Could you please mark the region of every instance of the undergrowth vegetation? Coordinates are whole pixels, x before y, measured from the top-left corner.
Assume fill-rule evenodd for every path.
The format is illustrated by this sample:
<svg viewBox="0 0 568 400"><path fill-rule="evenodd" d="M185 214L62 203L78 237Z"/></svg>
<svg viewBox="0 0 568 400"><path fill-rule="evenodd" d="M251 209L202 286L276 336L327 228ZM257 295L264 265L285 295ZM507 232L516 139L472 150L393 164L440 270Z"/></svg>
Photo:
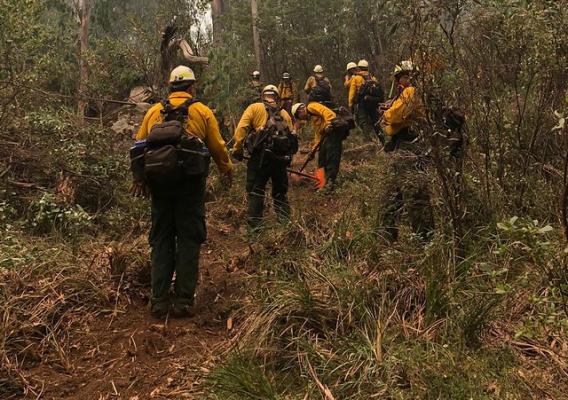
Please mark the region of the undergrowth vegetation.
<svg viewBox="0 0 568 400"><path fill-rule="evenodd" d="M124 154L129 145L129 139L113 137L106 131L97 127L81 128L73 115L63 108L52 107L29 112L13 126L0 133L0 156L3 179L0 190L0 307L0 397L38 395L40 387L32 375L26 372L35 365L48 364L70 372L73 367L73 338L99 315L118 315L124 307L120 294L139 284L138 273L147 267L140 236L144 231L146 209L134 203L129 196Z"/></svg>
<svg viewBox="0 0 568 400"><path fill-rule="evenodd" d="M294 223L284 228L275 227L251 239L260 248L248 262L255 272L250 278L255 290L234 316L241 326L227 354L227 359L207 376L213 399L303 399L307 398L346 399L390 398L395 399L480 399L561 398L568 388L566 381L567 365L566 262L558 231L537 221L515 217L469 232L467 239L468 257L456 263L452 241L441 232L425 246L409 232L395 245L387 245L375 231L373 216L380 204L360 202L361 198L368 199L367 187L380 187L380 162L367 164L357 171L357 179L344 184L337 198L318 201L315 209L303 204Z"/></svg>

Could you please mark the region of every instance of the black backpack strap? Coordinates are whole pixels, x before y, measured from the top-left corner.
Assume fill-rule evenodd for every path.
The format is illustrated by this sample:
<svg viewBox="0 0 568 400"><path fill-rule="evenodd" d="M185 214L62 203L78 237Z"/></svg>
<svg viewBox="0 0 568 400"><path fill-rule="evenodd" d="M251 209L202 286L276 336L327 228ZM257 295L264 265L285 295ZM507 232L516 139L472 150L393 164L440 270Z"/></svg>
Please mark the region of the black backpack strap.
<svg viewBox="0 0 568 400"><path fill-rule="evenodd" d="M265 103L263 103L265 107L266 112L268 113L269 119L273 116L281 116L280 111L283 109L279 107L272 107Z"/></svg>
<svg viewBox="0 0 568 400"><path fill-rule="evenodd" d="M181 122L185 121L189 116L188 111L190 106L195 103L200 102L194 98L190 98L180 105L176 107L173 106L169 100L169 99L160 101L163 107L161 111L166 121L177 120Z"/></svg>

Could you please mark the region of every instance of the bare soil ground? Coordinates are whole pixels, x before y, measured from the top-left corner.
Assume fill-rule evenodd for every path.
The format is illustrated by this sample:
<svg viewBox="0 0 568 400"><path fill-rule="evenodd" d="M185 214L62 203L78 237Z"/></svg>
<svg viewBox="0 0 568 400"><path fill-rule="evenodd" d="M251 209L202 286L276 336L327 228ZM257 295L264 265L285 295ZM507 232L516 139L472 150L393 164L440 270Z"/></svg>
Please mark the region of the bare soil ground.
<svg viewBox="0 0 568 400"><path fill-rule="evenodd" d="M209 241L203 246L200 284L197 297L194 317L185 319L154 320L150 315L146 300L140 296L133 296L124 311L117 316L101 316L93 319L84 332L73 334L73 353L69 355L70 364L64 371L51 365L42 364L32 371L35 378L44 381L44 389L38 398L45 399L157 399L200 398L192 389L194 382L187 382L187 376L194 376L197 381L200 370L215 353L216 347L227 339L229 332L227 318L242 292L243 271L235 270L228 273L223 256L217 250L240 252L245 245L238 233L229 235L210 226ZM184 390L176 389L183 384Z"/></svg>

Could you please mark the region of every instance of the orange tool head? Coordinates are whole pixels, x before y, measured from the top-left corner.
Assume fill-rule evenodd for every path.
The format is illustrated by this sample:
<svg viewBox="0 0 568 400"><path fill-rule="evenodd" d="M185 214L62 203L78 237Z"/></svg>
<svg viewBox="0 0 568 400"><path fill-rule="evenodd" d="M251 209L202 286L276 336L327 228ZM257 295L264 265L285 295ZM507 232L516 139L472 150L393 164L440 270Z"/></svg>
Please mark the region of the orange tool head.
<svg viewBox="0 0 568 400"><path fill-rule="evenodd" d="M318 168L315 175L317 179L316 188L318 189L322 189L325 185L325 173L324 168Z"/></svg>

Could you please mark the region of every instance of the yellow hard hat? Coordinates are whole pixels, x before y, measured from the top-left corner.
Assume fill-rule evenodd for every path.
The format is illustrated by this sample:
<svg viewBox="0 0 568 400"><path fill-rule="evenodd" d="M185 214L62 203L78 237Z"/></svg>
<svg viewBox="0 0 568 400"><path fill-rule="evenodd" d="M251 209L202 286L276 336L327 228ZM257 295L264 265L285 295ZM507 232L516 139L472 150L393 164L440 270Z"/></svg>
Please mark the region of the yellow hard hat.
<svg viewBox="0 0 568 400"><path fill-rule="evenodd" d="M393 75L397 76L398 75L404 72L409 72L407 73L418 71L418 69L413 63L411 60L406 60L399 63L401 64L396 65L394 71Z"/></svg>
<svg viewBox="0 0 568 400"><path fill-rule="evenodd" d="M170 74L169 81L170 84L174 84L178 83L195 81L195 75L192 69L186 66L180 65L173 69Z"/></svg>
<svg viewBox="0 0 568 400"><path fill-rule="evenodd" d="M367 60L363 59L362 59L358 62L357 66L361 68L368 68L369 66L369 64Z"/></svg>
<svg viewBox="0 0 568 400"><path fill-rule="evenodd" d="M316 73L323 73L324 71L323 67L320 65L316 65L314 68L313 72Z"/></svg>
<svg viewBox="0 0 568 400"><path fill-rule="evenodd" d="M346 67L346 71L348 71L354 68L357 68L357 64L354 62L349 62Z"/></svg>
<svg viewBox="0 0 568 400"><path fill-rule="evenodd" d="M296 114L300 107L305 107L305 104L303 103L297 103L293 105L291 109L292 116L296 117Z"/></svg>
<svg viewBox="0 0 568 400"><path fill-rule="evenodd" d="M277 87L274 85L268 85L264 87L262 91L262 95L267 94L271 94L271 92L277 96L279 96L279 92Z"/></svg>

